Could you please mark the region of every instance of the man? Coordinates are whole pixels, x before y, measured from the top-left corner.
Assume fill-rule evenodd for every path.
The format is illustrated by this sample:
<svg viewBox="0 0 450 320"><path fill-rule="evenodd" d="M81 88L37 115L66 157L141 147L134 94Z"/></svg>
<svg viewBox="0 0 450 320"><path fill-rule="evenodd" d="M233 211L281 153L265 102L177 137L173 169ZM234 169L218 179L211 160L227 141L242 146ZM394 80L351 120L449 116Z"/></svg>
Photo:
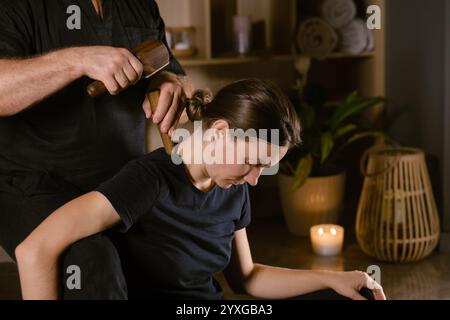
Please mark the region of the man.
<svg viewBox="0 0 450 320"><path fill-rule="evenodd" d="M158 39L165 43L164 24L154 0L0 0L0 243L13 258L16 246L55 209L70 200L93 189L116 173L126 162L143 154L146 117L159 125L164 133L170 131L176 126L179 107L186 95L181 67L172 56L168 69L149 80L140 80L143 69L141 62L129 51L145 40ZM62 261L61 290L63 299L127 299L127 289L117 251L107 235L96 235L70 247ZM94 80L102 80L110 94L94 99L87 95L86 86ZM145 94L149 86L161 88L161 96L156 113L152 114ZM71 28L66 20L78 11L69 11L69 7L79 9L80 28Z"/></svg>

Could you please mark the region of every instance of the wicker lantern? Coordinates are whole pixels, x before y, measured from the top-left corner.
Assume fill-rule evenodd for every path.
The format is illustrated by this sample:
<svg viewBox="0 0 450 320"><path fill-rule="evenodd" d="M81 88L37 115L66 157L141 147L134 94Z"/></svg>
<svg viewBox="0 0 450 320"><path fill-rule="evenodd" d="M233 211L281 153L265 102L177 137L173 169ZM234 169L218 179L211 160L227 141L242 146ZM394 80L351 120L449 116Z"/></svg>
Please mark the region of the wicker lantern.
<svg viewBox="0 0 450 320"><path fill-rule="evenodd" d="M427 169L423 151L411 148L375 148L369 150L361 162L361 167L365 178L358 208L356 224L356 235L359 246L365 253L382 261L395 262L409 262L421 259L432 253L438 243L440 230L439 219ZM367 171L364 167L364 163L368 156Z"/></svg>

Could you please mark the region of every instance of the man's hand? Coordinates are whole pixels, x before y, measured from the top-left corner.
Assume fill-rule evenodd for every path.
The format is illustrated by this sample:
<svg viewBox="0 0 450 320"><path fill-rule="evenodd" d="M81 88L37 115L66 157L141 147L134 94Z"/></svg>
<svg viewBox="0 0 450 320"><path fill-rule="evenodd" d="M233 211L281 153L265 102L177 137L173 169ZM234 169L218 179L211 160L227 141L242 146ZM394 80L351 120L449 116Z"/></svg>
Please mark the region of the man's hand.
<svg viewBox="0 0 450 320"><path fill-rule="evenodd" d="M186 101L192 94L192 88L188 81L172 73L166 72L161 72L152 77L148 90L148 92L160 89L160 96L157 107L156 112L153 114L147 95L142 106L147 119L152 118L153 122L154 123L159 125L161 132L171 135L179 123L182 124L187 122L188 118L184 108Z"/></svg>
<svg viewBox="0 0 450 320"><path fill-rule="evenodd" d="M352 271L350 272L330 272L328 275L328 283L331 288L338 293L354 300L367 300L358 292L364 287L372 290L375 300L386 300L386 298L382 287L371 278L367 273L360 271Z"/></svg>
<svg viewBox="0 0 450 320"><path fill-rule="evenodd" d="M134 84L141 78L143 71L143 66L139 59L132 54L129 50L123 48L119 48L104 46L93 46L89 47L83 47L77 48L80 57L80 61L83 74L95 80L101 80L111 95L116 95L121 91Z"/></svg>

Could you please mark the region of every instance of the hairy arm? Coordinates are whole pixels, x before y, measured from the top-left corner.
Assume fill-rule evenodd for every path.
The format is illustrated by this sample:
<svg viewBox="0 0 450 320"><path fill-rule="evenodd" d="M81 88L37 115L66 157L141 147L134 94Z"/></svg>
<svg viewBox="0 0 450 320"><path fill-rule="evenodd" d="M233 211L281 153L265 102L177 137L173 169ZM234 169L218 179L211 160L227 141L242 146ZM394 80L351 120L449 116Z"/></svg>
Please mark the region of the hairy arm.
<svg viewBox="0 0 450 320"><path fill-rule="evenodd" d="M23 299L58 299L58 272L57 268L59 257L67 247L79 240L109 228L120 221L120 217L109 201L100 192L90 192L71 201L59 208L40 224L16 249L16 257L18 265Z"/></svg>
<svg viewBox="0 0 450 320"><path fill-rule="evenodd" d="M76 79L82 76L82 72L80 66L75 62L79 60L79 53L74 49L64 49L49 53L45 55L27 59L0 59L0 116L10 116L16 114L51 95L69 84Z"/></svg>
<svg viewBox="0 0 450 320"><path fill-rule="evenodd" d="M127 49L104 46L88 46L86 47L74 47L51 52L44 55L28 59L0 59L0 116L12 116L32 106L65 87L83 75L103 82L110 94L117 94L140 79L143 71L142 63Z"/></svg>

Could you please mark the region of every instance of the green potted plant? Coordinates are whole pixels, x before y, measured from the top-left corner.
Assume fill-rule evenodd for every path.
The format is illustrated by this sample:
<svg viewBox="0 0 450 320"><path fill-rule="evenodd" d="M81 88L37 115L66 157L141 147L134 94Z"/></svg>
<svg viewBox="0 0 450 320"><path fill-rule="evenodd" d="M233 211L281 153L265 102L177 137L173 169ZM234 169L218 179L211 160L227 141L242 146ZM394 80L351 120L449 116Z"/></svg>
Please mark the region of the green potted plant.
<svg viewBox="0 0 450 320"><path fill-rule="evenodd" d="M284 216L290 231L296 235L307 236L312 225L323 223L338 223L342 209L345 186L345 172L341 164L347 147L356 141L370 137L385 137L384 133L372 129L359 118L365 110L385 101L383 97L367 98L360 98L356 92L349 93L342 101L328 102L324 91L315 87L310 87L302 96L297 104L297 112L300 118L302 126L302 144L290 151L281 164L278 177L280 193Z"/></svg>

